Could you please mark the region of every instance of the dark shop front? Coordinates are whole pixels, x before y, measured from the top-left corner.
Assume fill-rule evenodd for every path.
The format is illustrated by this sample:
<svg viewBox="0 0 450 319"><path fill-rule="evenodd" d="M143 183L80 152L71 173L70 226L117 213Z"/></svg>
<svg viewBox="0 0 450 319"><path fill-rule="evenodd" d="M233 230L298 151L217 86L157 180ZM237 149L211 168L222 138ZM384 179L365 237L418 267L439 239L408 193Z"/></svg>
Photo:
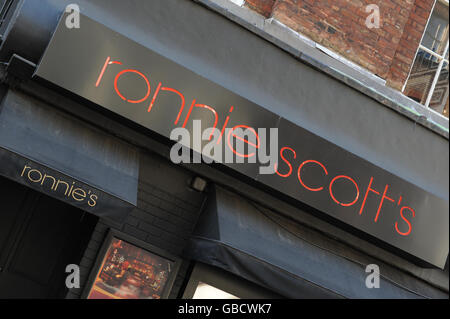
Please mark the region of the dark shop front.
<svg viewBox="0 0 450 319"><path fill-rule="evenodd" d="M0 298L136 299L189 298L448 298L449 209L448 204L448 121L415 111L406 104L416 102L390 95L390 91L344 74L345 66L323 54L308 55L307 49L297 57L239 24L219 6L222 1L165 0L159 1L79 0L74 8L72 1L42 0L2 1L0 62ZM221 161L204 155L214 136L214 153L229 154L238 161ZM177 132L186 132L190 138L184 140ZM202 129L213 128L204 139ZM265 144L265 156L258 156Z"/></svg>

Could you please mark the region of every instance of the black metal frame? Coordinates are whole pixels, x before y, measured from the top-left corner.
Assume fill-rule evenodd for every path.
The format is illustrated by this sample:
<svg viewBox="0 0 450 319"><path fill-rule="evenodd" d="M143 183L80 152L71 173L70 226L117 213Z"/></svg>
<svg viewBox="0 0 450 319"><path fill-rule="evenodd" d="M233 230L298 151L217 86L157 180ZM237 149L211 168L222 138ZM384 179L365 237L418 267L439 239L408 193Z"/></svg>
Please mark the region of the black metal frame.
<svg viewBox="0 0 450 319"><path fill-rule="evenodd" d="M81 298L86 300L92 288L99 271L99 269L106 254L113 238L117 238L135 246L148 251L159 256L174 262L174 266L165 285L163 293L161 295L161 299L165 299L168 298L179 270L181 264L181 260L180 258L161 249L150 244L119 231L110 228L104 240L95 262L92 268L88 279L82 293Z"/></svg>

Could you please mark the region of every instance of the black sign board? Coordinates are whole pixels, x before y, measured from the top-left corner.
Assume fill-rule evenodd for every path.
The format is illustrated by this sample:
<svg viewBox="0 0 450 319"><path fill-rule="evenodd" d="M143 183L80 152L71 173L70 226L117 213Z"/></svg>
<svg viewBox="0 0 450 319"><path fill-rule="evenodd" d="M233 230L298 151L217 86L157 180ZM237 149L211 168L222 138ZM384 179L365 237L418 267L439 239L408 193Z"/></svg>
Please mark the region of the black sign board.
<svg viewBox="0 0 450 319"><path fill-rule="evenodd" d="M0 108L0 174L22 184L99 216L112 218L115 222L122 222L131 210L136 206L137 196L139 164L139 154L135 148L119 141L98 130L94 130L83 122L68 117L63 113L19 92L10 90L3 99Z"/></svg>
<svg viewBox="0 0 450 319"><path fill-rule="evenodd" d="M89 185L53 169L8 150L0 147L0 175L64 202L101 217L107 217L116 222L122 222L123 220L134 207L129 203Z"/></svg>
<svg viewBox="0 0 450 319"><path fill-rule="evenodd" d="M203 77L184 67L82 15L81 29L67 29L63 17L39 65L36 75L126 118L165 137L169 137L174 128L183 127L194 133L193 120L200 120L203 127L215 127L221 130L239 127L254 128L278 128L279 142L277 172L269 175L259 175L259 163L225 164L235 170L277 191L281 192L363 232L368 234L409 255L436 266L443 268L447 259L449 238L448 199L442 199L345 150ZM252 152L249 145L247 156Z"/></svg>

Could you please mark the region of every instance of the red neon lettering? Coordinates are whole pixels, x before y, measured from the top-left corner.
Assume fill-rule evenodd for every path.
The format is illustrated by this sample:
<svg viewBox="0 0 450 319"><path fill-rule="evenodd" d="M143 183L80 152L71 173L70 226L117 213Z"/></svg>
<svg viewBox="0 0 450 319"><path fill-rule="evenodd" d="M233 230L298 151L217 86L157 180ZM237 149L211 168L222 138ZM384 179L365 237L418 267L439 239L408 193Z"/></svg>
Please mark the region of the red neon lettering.
<svg viewBox="0 0 450 319"><path fill-rule="evenodd" d="M148 108L147 112L150 112L152 109L157 96L161 88L162 83L160 81L157 87L150 103Z"/></svg>
<svg viewBox="0 0 450 319"><path fill-rule="evenodd" d="M403 214L403 210L406 209L412 212L412 217L415 217L415 212L412 208L405 206L401 208L400 213L401 217L408 225L408 230L407 232L403 232L399 231L398 226L398 222L395 222L395 228L398 233L403 236L407 236L411 233L412 227L410 222L405 218Z"/></svg>
<svg viewBox="0 0 450 319"><path fill-rule="evenodd" d="M114 88L118 96L123 100L130 103L140 103L146 100L149 96L151 92L151 88L149 80L144 74L137 70L133 69L126 69L118 73L114 80ZM342 206L348 207L354 205L359 199L360 193L358 185L355 180L348 176L344 175L340 175L333 178L329 185L329 193L334 202ZM118 87L118 80L124 73L135 73L144 79L147 86L147 90L145 96L140 99L127 99L120 91ZM256 130L246 125L237 125L230 130L227 139L228 147L238 156L247 158L255 155L255 151L249 154L241 154L234 149L231 140L231 136L248 144L256 148L260 148L260 140ZM332 188L335 182L340 179L346 179L352 182L356 189L356 196L352 202L344 203L340 202L334 195ZM148 107L148 113L152 110L156 100L161 91L166 91L174 93L181 99L181 105L177 116L174 122L177 125L184 110L185 104L185 97L181 92L169 87L163 87L160 81ZM218 114L214 108L205 104L198 104L194 98L182 126L185 129L194 107L206 109L210 111L214 116L214 123L213 128L216 129L218 122ZM326 175L328 175L327 169L321 162L314 160L306 160L299 166L297 174L298 179L302 186L308 190L316 192L324 189L323 186L314 188L306 185L303 181L301 175L303 166L309 163L313 163L321 167ZM278 163L274 163L274 168L277 175L284 178L289 177L292 173L293 169L292 164L285 158L284 151L288 150L292 152L295 160L297 151L289 147L283 147L280 151L280 157L285 162L289 169L287 173L283 174L278 171ZM398 226L398 222L395 222L395 229L401 236L408 236L412 230L411 222L404 216L404 210L410 210L413 219L416 213L411 207L405 206L400 209L400 216L407 225L409 229L405 232L401 232ZM402 199L401 195L397 202L393 199L387 196L389 185L386 185L379 204L374 221L377 222L380 216L381 210L386 199L400 206ZM102 66L94 87L99 87L106 71L109 65L114 64L122 65L121 61L112 61L109 55ZM249 141L244 138L233 133L239 127L248 129L255 135L257 140L256 144ZM380 195L381 193L372 188L373 178L371 176L359 213L361 216L364 210L367 198L370 192ZM217 143L219 144L230 118L228 114L224 123ZM229 113L232 113L234 106L230 106ZM212 131L209 139L211 140L213 133Z"/></svg>
<svg viewBox="0 0 450 319"><path fill-rule="evenodd" d="M123 70L116 75L114 82L114 87L117 94L124 100L130 103L140 103L147 99L150 93L150 84L146 76L140 72L136 70L132 69L125 69L127 70ZM117 85L118 79L125 73L129 73L127 72L135 73L142 77L145 81L147 86L147 90L146 94L142 99L136 100L126 99L120 92Z"/></svg>
<svg viewBox="0 0 450 319"><path fill-rule="evenodd" d="M372 183L373 181L373 177L371 177L367 190L365 194L364 199L361 206L359 213L361 215L365 206L366 201L369 191L374 193L378 195L380 195L381 194L377 191L371 188Z"/></svg>
<svg viewBox="0 0 450 319"><path fill-rule="evenodd" d="M221 134L220 134L218 139L216 143L217 144L221 143L220 142L226 127L226 126L228 123L230 116L227 116L221 131ZM230 114L233 110L234 106L231 106L229 110L229 112Z"/></svg>
<svg viewBox="0 0 450 319"><path fill-rule="evenodd" d="M280 176L285 178L291 175L292 171L292 166L289 161L287 161L283 155L283 151L286 149L290 150L292 151L294 155L294 160L296 157L296 151L289 147L282 147L280 151L280 156L285 163L289 166L289 172L286 174L282 174L278 172L277 167L277 163L274 164L274 168L277 175L278 174Z"/></svg>
<svg viewBox="0 0 450 319"><path fill-rule="evenodd" d="M182 127L185 128L186 125L191 113L193 108L195 107L204 108L212 112L215 118L213 129L215 129L217 125L218 120L218 116L216 110L211 107L207 105L203 104L195 104L196 100L194 99L192 103ZM209 139L210 141L213 135L213 130L210 135Z"/></svg>
<svg viewBox="0 0 450 319"><path fill-rule="evenodd" d="M232 135L237 139L241 140L246 143L256 148L260 148L260 142L259 137L255 130L253 128L246 125L237 125L230 130L228 134L227 142L228 146L233 152L235 154L241 157L247 158L255 155L255 152L248 154L243 154L236 151L233 147L230 140ZM250 141L246 140L243 138L234 134L233 133L234 129L241 127L248 129L255 134L257 142L257 144L251 143Z"/></svg>
<svg viewBox="0 0 450 319"><path fill-rule="evenodd" d="M302 180L301 177L301 170L304 165L308 163L315 163L319 165L324 171L327 176L328 174L328 173L324 165L321 163L315 160L308 160L306 161L305 161L299 166L297 176L298 174L298 179L300 182L302 186L311 191L320 191L324 188L323 187L313 188L311 188L305 185Z"/></svg>
<svg viewBox="0 0 450 319"><path fill-rule="evenodd" d="M106 69L109 64L122 64L121 62L117 61L110 61L111 57L110 59L109 55L106 59L101 71L97 80L95 86L98 87L104 74Z"/></svg>
<svg viewBox="0 0 450 319"><path fill-rule="evenodd" d="M176 125L178 122L180 118L184 108L185 104L185 99L182 93L172 88L168 87L161 87L162 83L160 82L158 85L156 90L153 96L150 104L148 110L149 113L152 109L157 96L158 95L160 90L164 91L168 91L176 94L180 97L181 101L181 106L176 119L174 123Z"/></svg>
<svg viewBox="0 0 450 319"><path fill-rule="evenodd" d="M386 186L383 193L382 198L379 205L376 216L375 217L374 221L377 222L377 220L378 220L382 205L383 205L384 199L387 199L392 202L395 202L395 200L390 198L387 195L386 197L387 188L388 190L388 185L386 185Z"/></svg>
<svg viewBox="0 0 450 319"><path fill-rule="evenodd" d="M350 177L343 175L341 175L334 177L329 186L329 191L330 195L335 202L340 205L345 206L351 206L356 203L359 197L359 189L357 183ZM332 187L335 181L342 178L344 178L349 180L355 185L356 189L357 192L356 197L351 203L345 203L345 204L338 201L333 194L332 189Z"/></svg>

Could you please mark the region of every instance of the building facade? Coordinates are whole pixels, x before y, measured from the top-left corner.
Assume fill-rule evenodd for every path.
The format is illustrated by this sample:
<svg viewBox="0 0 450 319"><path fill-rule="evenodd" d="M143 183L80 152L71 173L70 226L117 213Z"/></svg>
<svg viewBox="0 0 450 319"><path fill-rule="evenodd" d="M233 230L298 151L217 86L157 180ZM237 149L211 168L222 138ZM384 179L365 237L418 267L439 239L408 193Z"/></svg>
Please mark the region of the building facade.
<svg viewBox="0 0 450 319"><path fill-rule="evenodd" d="M1 0L0 113L0 298L396 298L448 298L448 191L448 0L327 1L253 0L76 1L46 0ZM217 136L212 133L196 143L197 126L217 128ZM235 161L217 161L216 150L230 154ZM276 162L259 154L264 145L269 155L274 151ZM220 145L209 158L204 146ZM248 128L241 137L238 128ZM244 140L243 150L236 145Z"/></svg>

